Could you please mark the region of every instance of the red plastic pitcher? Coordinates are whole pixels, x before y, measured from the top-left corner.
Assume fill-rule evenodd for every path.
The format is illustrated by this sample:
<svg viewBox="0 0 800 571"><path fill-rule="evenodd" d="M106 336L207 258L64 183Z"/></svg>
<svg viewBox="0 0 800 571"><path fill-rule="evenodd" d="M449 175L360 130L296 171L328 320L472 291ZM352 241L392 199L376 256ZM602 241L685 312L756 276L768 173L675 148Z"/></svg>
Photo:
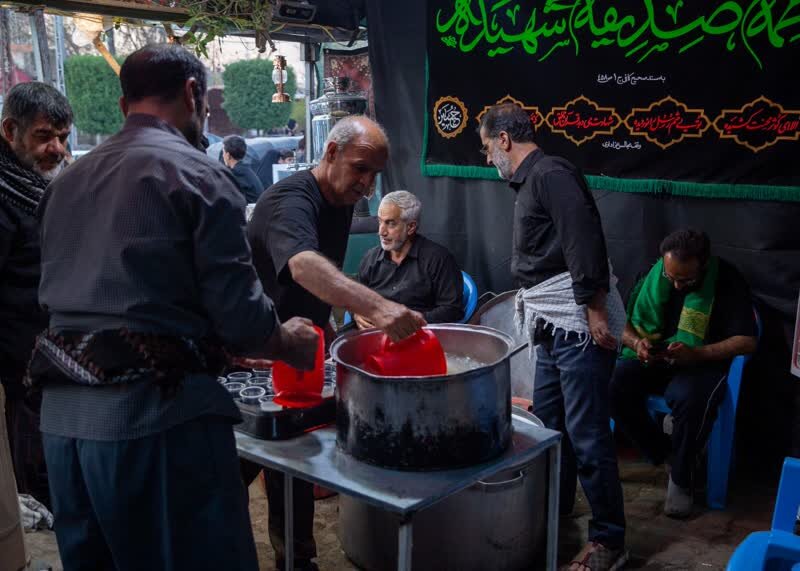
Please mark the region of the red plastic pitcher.
<svg viewBox="0 0 800 571"><path fill-rule="evenodd" d="M299 370L281 361L276 361L273 366L273 388L276 394L273 402L288 408L305 408L318 405L322 402L321 394L323 389L324 377L324 333L319 327L313 326L318 335L318 342L315 359L314 368L309 371Z"/></svg>
<svg viewBox="0 0 800 571"><path fill-rule="evenodd" d="M442 347L437 337L431 330L421 329L406 339L394 343L384 334L380 350L366 359L365 366L369 372L383 376L433 376L447 374L447 365L445 355Z"/></svg>

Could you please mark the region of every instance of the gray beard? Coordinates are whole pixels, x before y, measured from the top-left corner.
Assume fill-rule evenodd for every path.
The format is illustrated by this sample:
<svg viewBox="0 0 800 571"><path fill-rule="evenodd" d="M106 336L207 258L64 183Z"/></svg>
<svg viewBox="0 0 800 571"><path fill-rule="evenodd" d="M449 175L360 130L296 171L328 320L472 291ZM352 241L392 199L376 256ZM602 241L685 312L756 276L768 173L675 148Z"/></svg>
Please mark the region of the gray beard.
<svg viewBox="0 0 800 571"><path fill-rule="evenodd" d="M401 249L402 248L402 244L398 245L397 247L394 243L390 246L385 245L382 241L381 243L381 247L384 251L388 252L397 251Z"/></svg>
<svg viewBox="0 0 800 571"><path fill-rule="evenodd" d="M495 166L500 177L505 180L509 180L512 176L511 167L511 162L508 156L504 154L498 153L495 157L491 157Z"/></svg>
<svg viewBox="0 0 800 571"><path fill-rule="evenodd" d="M34 165L32 170L49 182L53 180L66 166L66 161L62 161L54 168L47 171L42 170L36 165Z"/></svg>
<svg viewBox="0 0 800 571"><path fill-rule="evenodd" d="M381 241L380 245L383 250L387 252L400 251L408 240L408 238L400 243L394 241L391 246L387 246Z"/></svg>
<svg viewBox="0 0 800 571"><path fill-rule="evenodd" d="M33 158L28 154L19 148L15 149L12 145L12 149L18 161L26 168L32 171L43 178L48 182L54 179L63 169L66 165L66 161L65 158L55 167L47 171L40 168Z"/></svg>

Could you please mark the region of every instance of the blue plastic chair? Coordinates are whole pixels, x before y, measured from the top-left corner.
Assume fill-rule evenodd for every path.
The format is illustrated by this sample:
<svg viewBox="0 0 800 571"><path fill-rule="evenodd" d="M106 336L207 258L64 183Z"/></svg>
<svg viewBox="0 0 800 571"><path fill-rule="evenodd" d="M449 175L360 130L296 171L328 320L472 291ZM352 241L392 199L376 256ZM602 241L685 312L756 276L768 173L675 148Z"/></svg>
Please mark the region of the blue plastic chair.
<svg viewBox="0 0 800 571"><path fill-rule="evenodd" d="M734 443L736 415L744 368L752 355L740 355L733 358L727 377L727 391L719 407L717 418L712 428L708 443L707 472L707 504L712 509L725 509L727 501L727 491ZM670 414L671 410L662 395L651 395L647 400L646 405L649 413L655 421L656 414ZM753 311L757 329L757 338L761 339L762 325L758 311L754 307ZM614 423L612 418L611 427L613 433Z"/></svg>
<svg viewBox="0 0 800 571"><path fill-rule="evenodd" d="M461 323L467 323L475 311L478 299L478 293L476 285L470 275L463 271L462 270L463 282L463 298L464 316L460 322Z"/></svg>
<svg viewBox="0 0 800 571"><path fill-rule="evenodd" d="M749 534L741 544L737 547L727 565L727 571L754 571L766 569L795 570L800 568L800 536L794 535L794 528L800 503L800 460L793 458L786 458L784 462L770 531L762 531Z"/></svg>
<svg viewBox="0 0 800 571"><path fill-rule="evenodd" d="M463 300L464 316L459 323L466 323L472 316L476 308L478 299L477 288L472 278L466 272L462 271L463 285ZM344 326L348 324L353 320L349 312L345 312L343 322Z"/></svg>

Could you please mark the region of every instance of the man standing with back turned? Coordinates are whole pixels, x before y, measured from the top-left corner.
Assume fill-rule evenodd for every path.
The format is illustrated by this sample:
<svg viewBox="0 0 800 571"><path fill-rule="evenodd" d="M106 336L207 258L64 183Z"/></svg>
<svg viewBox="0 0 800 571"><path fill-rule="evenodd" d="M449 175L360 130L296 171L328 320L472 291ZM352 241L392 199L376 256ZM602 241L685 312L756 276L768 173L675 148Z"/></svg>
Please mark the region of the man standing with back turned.
<svg viewBox="0 0 800 571"><path fill-rule="evenodd" d="M244 202L228 169L199 150L207 105L205 69L197 58L178 45L150 45L129 55L121 68L121 107L126 119L122 130L77 162L50 185L44 200L42 219L42 277L39 300L50 309L50 331L39 337L31 366L31 381L43 384L42 429L53 498L56 534L65 571L104 569L124 570L258 570L245 492L240 477L232 427L241 417L231 397L216 380L229 354L279 358L304 369L312 366L317 336L306 319L291 320L281 325L252 265L245 233Z"/></svg>

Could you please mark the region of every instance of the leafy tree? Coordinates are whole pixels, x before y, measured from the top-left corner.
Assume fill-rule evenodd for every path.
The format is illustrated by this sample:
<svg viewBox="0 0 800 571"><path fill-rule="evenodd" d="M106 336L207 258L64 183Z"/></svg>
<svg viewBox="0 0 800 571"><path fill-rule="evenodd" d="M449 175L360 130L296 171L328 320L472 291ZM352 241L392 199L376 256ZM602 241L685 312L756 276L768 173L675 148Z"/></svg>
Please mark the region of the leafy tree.
<svg viewBox="0 0 800 571"><path fill-rule="evenodd" d="M224 100L223 107L234 124L243 129L267 130L284 126L289 118L293 108L292 104L272 103L272 96L276 91L276 87L272 80L273 63L269 60L258 59L234 62L228 65L223 72L224 92ZM296 78L293 70L289 68L287 82L284 86L284 92L293 97L296 90Z"/></svg>
<svg viewBox="0 0 800 571"><path fill-rule="evenodd" d="M76 126L84 133L106 135L115 133L121 128L124 119L120 110L118 101L121 94L119 79L102 56L76 55L65 60L65 74L66 92L74 113Z"/></svg>
<svg viewBox="0 0 800 571"><path fill-rule="evenodd" d="M298 125L298 130L305 130L306 110L306 99L295 99L292 103L292 108L290 117L294 119Z"/></svg>

